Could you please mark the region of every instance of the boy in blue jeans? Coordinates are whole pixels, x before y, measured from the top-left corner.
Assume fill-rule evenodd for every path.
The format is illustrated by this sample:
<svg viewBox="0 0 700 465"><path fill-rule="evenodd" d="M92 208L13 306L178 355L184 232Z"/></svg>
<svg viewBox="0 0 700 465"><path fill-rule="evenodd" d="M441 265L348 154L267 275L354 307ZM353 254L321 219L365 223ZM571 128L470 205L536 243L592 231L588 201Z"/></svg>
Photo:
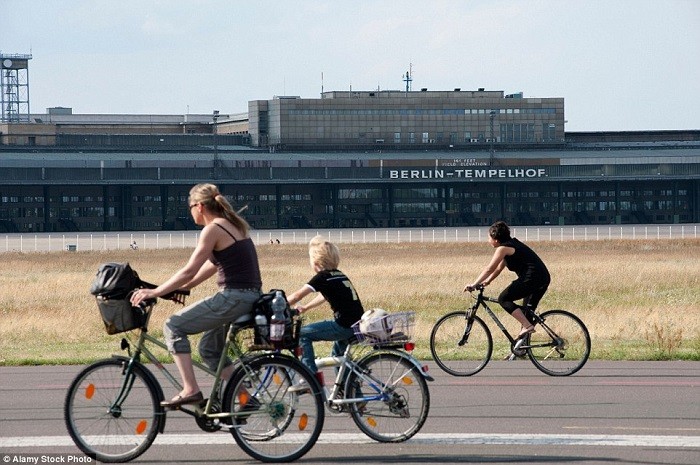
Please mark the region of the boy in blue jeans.
<svg viewBox="0 0 700 465"><path fill-rule="evenodd" d="M303 351L302 361L313 373L317 372L313 347L313 341L334 341L332 356L343 356L349 340L354 334L352 325L360 320L364 311L363 307L355 289L348 277L338 269L340 258L338 247L321 236L316 236L309 242L309 255L310 265L316 274L301 288L288 296L289 305L292 306L311 293L319 293L308 304L295 306L298 312L303 313L328 301L335 318L316 322L302 326L300 334L300 345Z"/></svg>

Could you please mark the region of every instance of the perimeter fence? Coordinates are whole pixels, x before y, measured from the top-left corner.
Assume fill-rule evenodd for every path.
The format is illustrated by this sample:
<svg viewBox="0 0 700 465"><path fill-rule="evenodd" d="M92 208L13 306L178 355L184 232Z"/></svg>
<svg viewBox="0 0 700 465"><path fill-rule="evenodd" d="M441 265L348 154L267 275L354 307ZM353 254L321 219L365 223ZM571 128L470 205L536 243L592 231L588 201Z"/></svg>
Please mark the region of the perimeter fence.
<svg viewBox="0 0 700 465"><path fill-rule="evenodd" d="M200 231L159 231L155 232L98 232L15 234L0 235L0 252L14 252L103 251L127 249L195 248ZM307 244L312 237L319 234L336 243L408 243L473 242L486 241L488 227L470 227L466 228L410 228L362 229L252 230L251 235L257 246L281 244ZM511 227L512 235L526 242L549 241L651 240L656 239L687 239L699 237L698 224L666 225L559 226L533 226Z"/></svg>

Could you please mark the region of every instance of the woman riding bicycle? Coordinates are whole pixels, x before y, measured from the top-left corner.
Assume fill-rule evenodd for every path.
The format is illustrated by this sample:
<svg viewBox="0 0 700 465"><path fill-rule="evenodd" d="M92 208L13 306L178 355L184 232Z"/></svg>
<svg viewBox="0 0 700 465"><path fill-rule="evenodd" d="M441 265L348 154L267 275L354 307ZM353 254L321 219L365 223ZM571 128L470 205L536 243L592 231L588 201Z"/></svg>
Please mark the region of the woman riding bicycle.
<svg viewBox="0 0 700 465"><path fill-rule="evenodd" d="M544 263L532 249L517 239L511 237L508 225L502 221L497 221L489 229L489 242L495 249L492 259L473 284L465 286L464 291L472 291L480 285L486 286L492 282L501 272L506 267L518 276L498 297L498 303L522 325L518 339L535 331L530 316L546 292L550 282L550 274ZM522 305L515 304L515 300L523 299Z"/></svg>
<svg viewBox="0 0 700 465"><path fill-rule="evenodd" d="M140 289L133 294L130 302L135 306L145 299L158 297L178 289L191 289L217 273L219 292L187 307L174 314L165 322L164 333L167 346L172 354L183 381L182 391L170 401L163 402L162 406L174 408L204 400L196 379L192 362L189 335L204 332L199 344L199 351L202 358L212 370L216 370L226 338L227 325L242 315L252 312L253 304L261 294L261 277L256 249L248 233L249 224L234 211L228 201L213 184L198 184L189 191L189 207L195 223L204 226L195 249L186 265L165 282L154 289ZM228 379L232 371L231 361L227 360L227 367L221 374L222 379Z"/></svg>

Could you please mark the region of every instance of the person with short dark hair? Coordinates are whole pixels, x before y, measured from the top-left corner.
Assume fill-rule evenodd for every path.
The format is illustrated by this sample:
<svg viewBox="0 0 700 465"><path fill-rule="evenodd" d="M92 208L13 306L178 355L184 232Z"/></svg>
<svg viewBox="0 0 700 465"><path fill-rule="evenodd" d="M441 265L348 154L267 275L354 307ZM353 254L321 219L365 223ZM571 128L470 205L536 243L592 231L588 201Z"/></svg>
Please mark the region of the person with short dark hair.
<svg viewBox="0 0 700 465"><path fill-rule="evenodd" d="M530 316L534 311L547 290L551 280L550 274L545 264L532 249L511 235L509 226L504 221L496 221L489 229L489 243L495 250L491 260L478 277L473 284L465 286L465 291L472 291L480 285L488 286L506 267L518 276L513 282L502 291L498 298L498 303L522 325L518 339L534 331L534 327ZM523 299L520 306L513 301Z"/></svg>

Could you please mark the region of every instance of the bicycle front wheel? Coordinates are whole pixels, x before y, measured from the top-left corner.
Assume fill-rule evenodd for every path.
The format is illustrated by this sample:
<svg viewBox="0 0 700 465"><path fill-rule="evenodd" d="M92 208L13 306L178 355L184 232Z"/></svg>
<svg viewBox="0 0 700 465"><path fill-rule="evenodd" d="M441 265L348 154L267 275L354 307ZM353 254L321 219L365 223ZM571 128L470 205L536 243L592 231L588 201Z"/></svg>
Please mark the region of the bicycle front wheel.
<svg viewBox="0 0 700 465"><path fill-rule="evenodd" d="M70 385L64 404L64 418L69 434L80 450L102 462L126 462L138 457L149 448L161 428L161 423L164 419L164 412L160 404L161 397L160 390L140 365L134 365L128 373L124 371L128 359L109 359L96 362L82 370Z"/></svg>
<svg viewBox="0 0 700 465"><path fill-rule="evenodd" d="M582 368L588 359L591 348L591 341L588 330L582 321L574 315L564 310L551 310L540 314L545 323L536 325L536 332L530 334L526 346L528 356L534 365L543 373L553 376L569 376Z"/></svg>
<svg viewBox="0 0 700 465"><path fill-rule="evenodd" d="M270 354L257 357L242 364L233 374L224 393L223 410L231 415L232 434L237 444L251 457L264 462L287 462L296 460L308 452L316 442L322 430L325 415L322 392L314 376L298 360L275 354ZM301 379L310 387L306 390L290 389L293 385L298 384Z"/></svg>
<svg viewBox="0 0 700 465"><path fill-rule="evenodd" d="M493 343L491 333L484 321L475 315L469 328L465 311L456 311L445 315L438 320L431 331L430 340L430 349L434 360L441 369L453 376L471 376L482 370L490 360L493 349Z"/></svg>
<svg viewBox="0 0 700 465"><path fill-rule="evenodd" d="M378 351L370 354L357 362L361 375L353 370L348 376L345 387L345 398L361 399L365 400L348 404L352 418L360 430L372 439L381 442L401 442L410 438L419 431L427 419L430 403L429 393L427 383L419 369L409 360L407 355L401 352Z"/></svg>

